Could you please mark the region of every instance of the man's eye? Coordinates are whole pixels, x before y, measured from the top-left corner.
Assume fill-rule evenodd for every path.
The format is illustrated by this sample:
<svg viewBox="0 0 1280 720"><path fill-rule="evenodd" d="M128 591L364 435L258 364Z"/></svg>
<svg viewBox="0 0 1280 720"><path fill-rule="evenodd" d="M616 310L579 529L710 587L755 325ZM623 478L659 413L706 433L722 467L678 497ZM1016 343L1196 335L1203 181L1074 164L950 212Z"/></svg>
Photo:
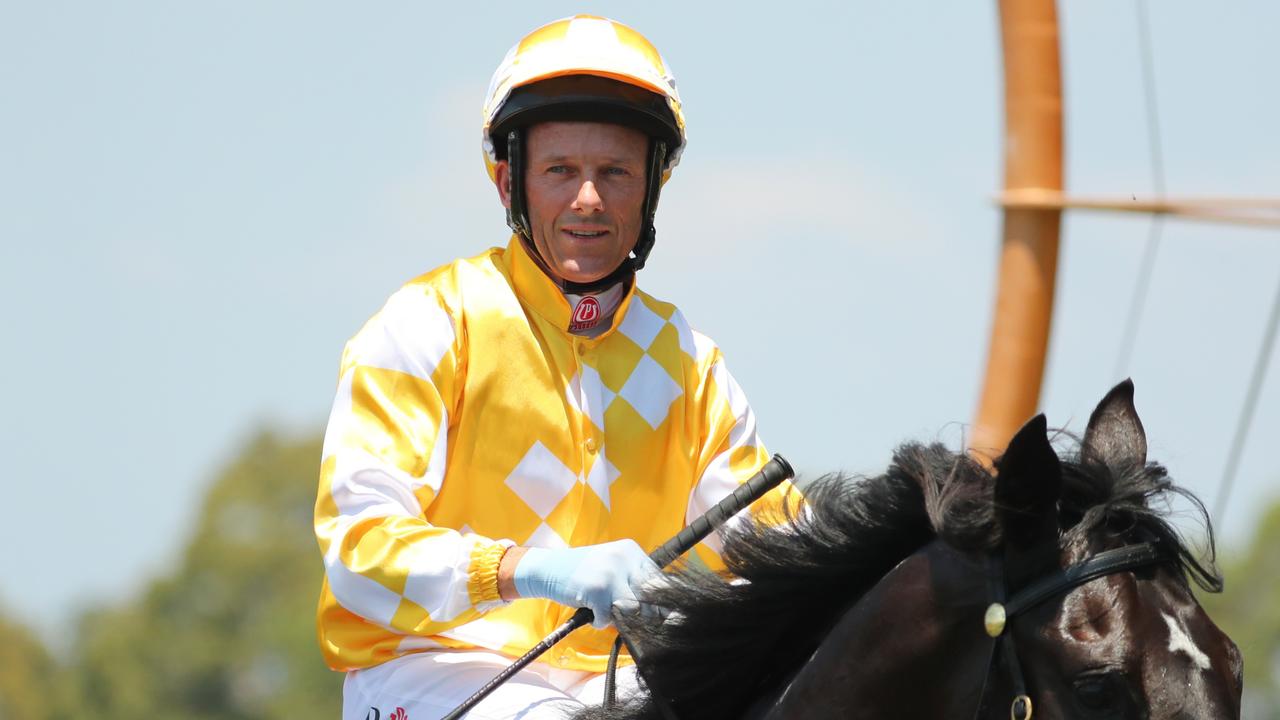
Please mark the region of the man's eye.
<svg viewBox="0 0 1280 720"><path fill-rule="evenodd" d="M564 174L569 172L568 166L558 165L548 167L547 172L555 174Z"/></svg>
<svg viewBox="0 0 1280 720"><path fill-rule="evenodd" d="M605 170L606 174L617 176L626 175L630 173L624 168L618 167L610 167Z"/></svg>

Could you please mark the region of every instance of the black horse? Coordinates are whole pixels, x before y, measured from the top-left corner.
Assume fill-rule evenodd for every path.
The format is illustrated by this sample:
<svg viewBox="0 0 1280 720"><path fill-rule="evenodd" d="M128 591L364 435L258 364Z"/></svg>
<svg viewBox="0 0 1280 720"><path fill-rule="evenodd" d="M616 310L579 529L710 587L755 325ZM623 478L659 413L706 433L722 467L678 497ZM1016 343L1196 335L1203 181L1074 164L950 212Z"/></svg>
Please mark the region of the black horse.
<svg viewBox="0 0 1280 720"><path fill-rule="evenodd" d="M1237 648L1200 609L1188 580L1211 592L1222 588L1213 564L1213 534L1201 503L1171 482L1162 466L1146 461L1146 441L1128 380L1112 390L1094 411L1082 441L1060 461L1040 415L1021 429L991 472L976 460L938 445L908 444L898 449L886 474L858 481L834 475L814 482L795 515L742 524L725 540L724 557L734 579L686 568L644 599L674 611L664 620L642 615L621 619L648 688L612 707L588 708L576 720L663 718L709 720L723 718L1032 718L1073 718L1223 719L1239 717L1243 662ZM1199 561L1164 517L1173 494L1189 497L1208 530L1208 561Z"/></svg>

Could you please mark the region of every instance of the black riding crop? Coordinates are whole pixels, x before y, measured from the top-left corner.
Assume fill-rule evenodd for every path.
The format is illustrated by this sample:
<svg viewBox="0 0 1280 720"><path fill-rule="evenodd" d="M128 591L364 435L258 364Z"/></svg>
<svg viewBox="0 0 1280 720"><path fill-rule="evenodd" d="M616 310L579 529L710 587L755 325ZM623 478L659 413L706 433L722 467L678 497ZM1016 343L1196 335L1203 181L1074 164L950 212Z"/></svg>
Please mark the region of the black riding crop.
<svg viewBox="0 0 1280 720"><path fill-rule="evenodd" d="M729 519L785 480L794 477L793 467L780 455L775 454L755 475L714 506L683 529L675 536L651 552L648 556L659 568L663 568L688 551ZM587 608L578 608L572 617L441 720L458 720L498 687L575 630L594 621L593 612Z"/></svg>

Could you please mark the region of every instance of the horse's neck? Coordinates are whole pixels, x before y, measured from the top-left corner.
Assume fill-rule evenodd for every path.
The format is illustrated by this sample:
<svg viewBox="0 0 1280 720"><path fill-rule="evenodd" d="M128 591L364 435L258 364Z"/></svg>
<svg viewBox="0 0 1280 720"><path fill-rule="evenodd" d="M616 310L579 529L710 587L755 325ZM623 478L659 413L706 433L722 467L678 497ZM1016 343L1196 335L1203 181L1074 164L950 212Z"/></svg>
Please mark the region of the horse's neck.
<svg viewBox="0 0 1280 720"><path fill-rule="evenodd" d="M973 561L937 542L904 560L841 617L807 663L762 718L814 718L955 717L980 686L989 642L981 630L981 610L985 597L985 577ZM956 630L957 617L971 614L978 619L970 630Z"/></svg>

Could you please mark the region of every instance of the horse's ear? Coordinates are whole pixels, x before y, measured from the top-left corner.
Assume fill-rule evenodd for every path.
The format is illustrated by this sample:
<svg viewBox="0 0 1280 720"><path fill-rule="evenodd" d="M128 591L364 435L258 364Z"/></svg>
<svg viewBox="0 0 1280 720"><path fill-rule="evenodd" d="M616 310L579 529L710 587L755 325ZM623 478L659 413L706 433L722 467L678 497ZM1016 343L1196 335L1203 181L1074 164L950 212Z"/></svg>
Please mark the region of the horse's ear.
<svg viewBox="0 0 1280 720"><path fill-rule="evenodd" d="M1147 444L1144 430L1133 403L1134 385L1130 379L1126 379L1108 392L1092 413L1086 430L1081 450L1082 460L1087 463L1098 463L1116 470L1129 467L1142 467L1146 465Z"/></svg>
<svg viewBox="0 0 1280 720"><path fill-rule="evenodd" d="M1062 489L1062 474L1059 459L1048 439L1046 418L1041 414L1028 421L1011 440L1005 453L996 461L995 510L1003 530L1009 587L1013 588L1056 567L1058 563L1058 520L1057 505Z"/></svg>

